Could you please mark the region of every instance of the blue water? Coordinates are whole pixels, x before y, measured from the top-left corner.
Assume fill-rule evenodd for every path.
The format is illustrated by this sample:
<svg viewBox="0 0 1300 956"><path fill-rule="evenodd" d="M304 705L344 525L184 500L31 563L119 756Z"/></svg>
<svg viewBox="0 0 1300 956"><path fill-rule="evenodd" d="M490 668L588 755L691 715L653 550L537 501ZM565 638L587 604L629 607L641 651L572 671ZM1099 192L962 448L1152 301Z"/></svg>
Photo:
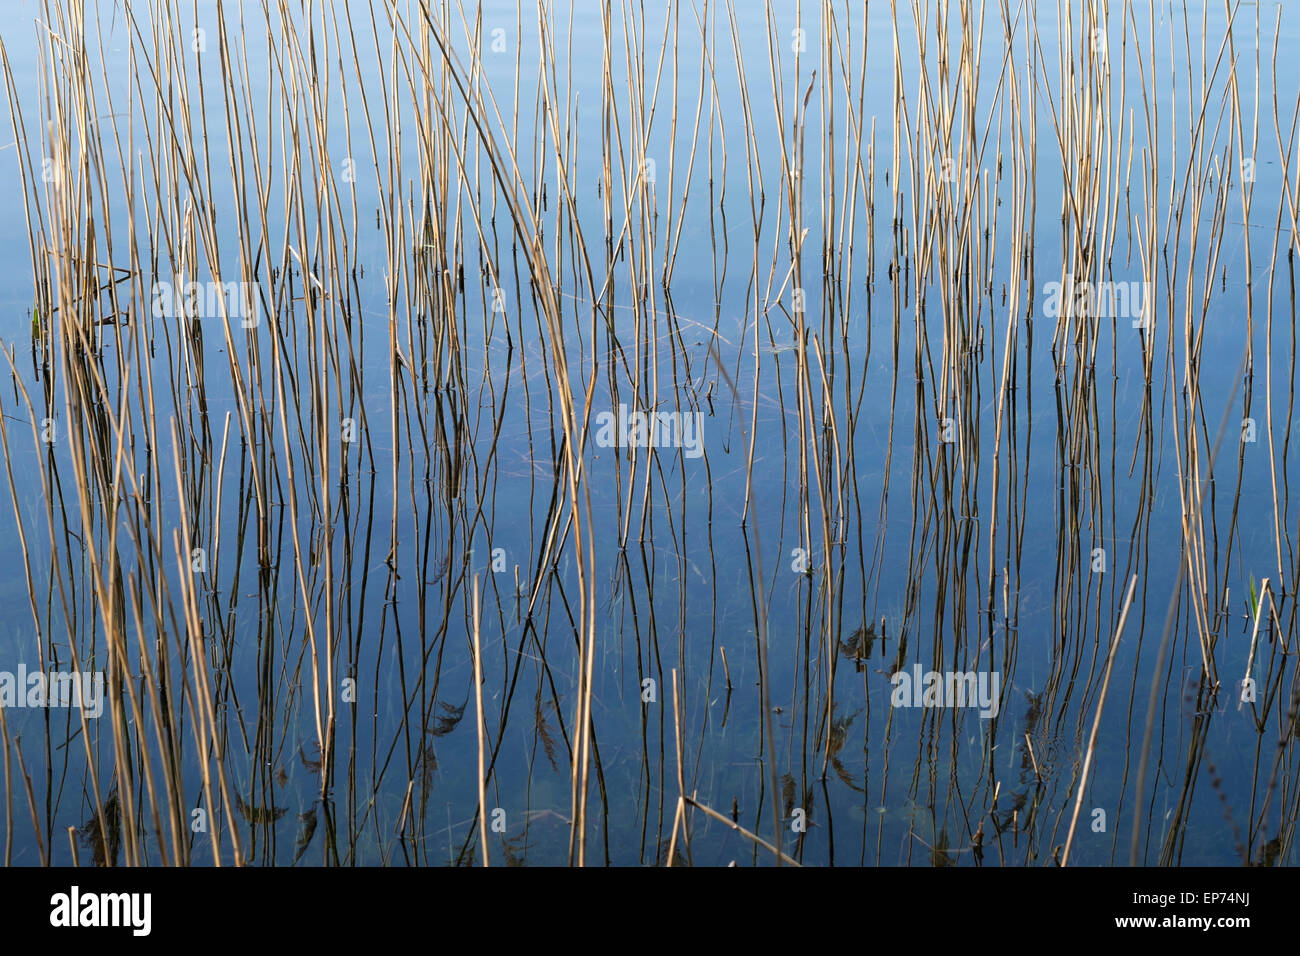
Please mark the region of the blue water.
<svg viewBox="0 0 1300 956"><path fill-rule="evenodd" d="M979 82L963 80L958 10L835 4L833 30L816 4L727 9L648 3L632 22L612 13L608 79L599 4L548 7L546 81L537 8L483 4L475 126L430 34L430 85L417 74L421 17L405 3L399 28L355 3L267 24L259 9L226 10L241 99L225 104L215 3L177 21L180 38L201 26L207 49L150 73L154 27L108 5L87 28L107 189L91 186L97 263L143 264L121 295L141 324L98 326L105 389L132 424L121 467L158 483L78 500L72 440L41 445L31 423L48 401L64 434L76 422L56 363L51 397L32 340L33 274L26 209L50 215L41 77L63 77L30 3L0 29L24 123L0 157L6 218L0 333L16 365L3 397L13 503L0 511L7 567L0 670L70 654L106 668L106 624L87 547L122 560L127 669L143 718L123 716L132 762L117 755L111 715L80 726L76 710L5 708L7 743L34 778L35 823L17 774L6 781L16 823L3 837L12 864L70 863L67 826L88 829L97 801L130 782L138 861L236 859L273 865L478 864L479 744L473 677L473 590L479 582L489 860L544 865L574 860L572 767L579 734L583 597L565 473L557 350L507 196L538 226L578 416L590 405L578 509L594 646L585 862L664 864L682 792L810 865L1047 865L1126 865L1135 828L1138 863L1294 863L1294 550L1289 489L1295 310L1291 277L1294 76L1282 70L1300 23L1276 4L1188 10L1162 4L1111 15L1104 62L1110 76L1080 148L1063 160L1056 128L1092 94L1062 75L1060 43L1091 49L1079 23L1066 30L1048 9L1010 10L1010 42L997 4L978 10ZM1104 315L1085 348L1047 312L1048 285L1072 269L1063 252L1086 227L1117 237L1094 261L1093 281L1149 283L1152 328ZM206 315L188 340L178 321L142 318L150 283L197 259L196 279L241 277L241 249L254 253L262 321L250 334ZM625 405L700 417L703 455L597 446L595 416ZM917 668L998 676L997 717L966 707L893 707L891 675ZM773 854L702 811L689 809L674 851L695 865L772 864ZM187 621L174 533L184 512L207 566L194 578L201 639ZM1070 820L1130 577L1137 583L1114 660L1073 841ZM1252 664L1259 699L1237 708L1254 630L1249 593L1268 577L1272 594ZM455 8L432 23L466 79L473 45ZM172 134L194 167L140 174ZM930 176L973 131L974 150L940 194ZM183 245L187 202L215 245ZM1183 497L1202 484L1212 495L1185 531ZM221 756L209 750L200 684L210 693ZM233 365L265 410L245 420ZM784 165L803 155L793 223ZM141 767L147 760L161 799L155 826ZM166 800L169 734L181 801ZM1069 193L1094 162L1097 193ZM181 75L188 81L189 129L179 121ZM1138 791L1153 681L1152 741ZM449 238L421 229L426 203ZM1216 636L1212 661L1201 657L1200 628ZM160 717L149 688L174 695Z"/></svg>

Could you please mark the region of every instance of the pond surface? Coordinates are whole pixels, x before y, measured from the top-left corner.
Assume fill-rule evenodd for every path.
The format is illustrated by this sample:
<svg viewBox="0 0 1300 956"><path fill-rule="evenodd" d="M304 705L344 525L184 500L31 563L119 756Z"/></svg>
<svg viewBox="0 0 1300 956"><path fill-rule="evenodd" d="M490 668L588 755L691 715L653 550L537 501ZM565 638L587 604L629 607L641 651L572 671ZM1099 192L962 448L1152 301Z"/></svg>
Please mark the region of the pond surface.
<svg viewBox="0 0 1300 956"><path fill-rule="evenodd" d="M1300 502L1292 502L1297 227L1300 16L1282 4L1112 4L1108 20L1027 4L647 3L626 9L574 2L274 4L203 3L162 23L108 2L80 18L70 4L17 3L0 29L12 123L0 146L2 376L0 695L5 775L4 862L232 865L776 865L936 865L1293 865L1299 789L1295 582ZM58 705L58 675L87 675L78 705Z"/></svg>

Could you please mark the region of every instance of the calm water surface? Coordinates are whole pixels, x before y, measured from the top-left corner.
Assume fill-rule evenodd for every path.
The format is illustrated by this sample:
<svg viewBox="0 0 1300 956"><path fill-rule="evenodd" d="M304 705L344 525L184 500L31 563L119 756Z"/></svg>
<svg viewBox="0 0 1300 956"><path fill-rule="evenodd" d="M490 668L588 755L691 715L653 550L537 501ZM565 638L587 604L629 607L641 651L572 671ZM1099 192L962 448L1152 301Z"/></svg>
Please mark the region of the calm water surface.
<svg viewBox="0 0 1300 956"><path fill-rule="evenodd" d="M956 6L646 4L633 15L576 2L384 11L359 3L302 13L207 3L165 26L102 3L80 34L26 2L0 28L11 79L13 126L2 137L0 320L6 465L0 671L81 669L106 674L105 711L5 706L5 745L33 779L30 813L16 759L6 779L8 863L71 863L67 827L78 827L81 861L347 865L481 864L480 780L491 863L772 865L773 854L702 809L677 810L683 794L810 865L1024 865L1081 864L1293 864L1297 805L1295 619L1294 287L1297 75L1279 67L1300 54L1300 17L1280 4L1126 5L1103 24L1058 22L1054 9L986 3L966 27ZM150 314L157 282L248 282L255 326L201 305L189 318ZM619 409L661 414L659 435L610 446L600 430ZM1072 276L1103 294L1062 317L1052 293ZM934 671L944 692L929 698L906 682ZM947 692L959 686L991 694L971 707ZM482 672L480 738L473 652L476 631Z"/></svg>

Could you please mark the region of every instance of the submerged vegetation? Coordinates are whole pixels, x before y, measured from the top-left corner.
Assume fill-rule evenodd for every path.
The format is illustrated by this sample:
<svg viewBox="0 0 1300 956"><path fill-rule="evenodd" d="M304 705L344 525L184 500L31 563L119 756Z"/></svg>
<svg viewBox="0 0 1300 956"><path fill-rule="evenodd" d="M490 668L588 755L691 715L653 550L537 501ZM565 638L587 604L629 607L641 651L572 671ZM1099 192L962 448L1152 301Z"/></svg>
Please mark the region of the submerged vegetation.
<svg viewBox="0 0 1300 956"><path fill-rule="evenodd" d="M11 125L9 221L23 224L31 270L6 269L8 319L0 420L10 507L0 519L7 605L0 668L104 673L101 717L77 707L2 708L5 864L145 865L904 864L920 865L1293 864L1300 793L1295 587L1300 506L1292 503L1300 105L1292 38L1256 4L973 2L594 3L389 0L220 4L197 22L171 5L45 0L0 33Z"/></svg>

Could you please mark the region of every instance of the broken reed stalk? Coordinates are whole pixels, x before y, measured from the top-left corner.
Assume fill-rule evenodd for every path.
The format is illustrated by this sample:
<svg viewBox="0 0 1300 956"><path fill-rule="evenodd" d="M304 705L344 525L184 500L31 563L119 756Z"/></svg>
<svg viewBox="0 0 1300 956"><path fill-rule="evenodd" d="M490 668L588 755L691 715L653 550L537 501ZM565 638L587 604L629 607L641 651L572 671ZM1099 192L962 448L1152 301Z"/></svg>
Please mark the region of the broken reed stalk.
<svg viewBox="0 0 1300 956"><path fill-rule="evenodd" d="M673 696L673 712L676 765L676 774L679 791L668 855L667 866L672 867L676 851L679 826L685 831L686 825L684 810L686 797L685 793L683 745L683 722L679 699L678 672L674 667L671 672ZM690 838L688 831L685 835L685 841L689 855Z"/></svg>
<svg viewBox="0 0 1300 956"><path fill-rule="evenodd" d="M1242 683L1242 692L1239 696L1237 710L1240 711L1243 707L1247 682L1251 679L1256 653L1260 622L1265 610L1265 598L1269 596L1269 608L1273 607L1269 594L1269 578L1265 577L1261 581L1256 603L1249 654Z"/></svg>
<svg viewBox="0 0 1300 956"><path fill-rule="evenodd" d="M475 690L478 767L477 782L478 795L480 839L484 867L490 866L488 845L487 814L485 791L485 764L486 732L484 718L482 692L482 664L481 659L479 577L476 573L473 578L472 593L473 678Z"/></svg>
<svg viewBox="0 0 1300 956"><path fill-rule="evenodd" d="M1137 574L1131 576L1120 616L1107 658L1101 691L1096 710L1083 765L1076 791L1076 796L1070 826L1060 864L1063 867L1067 866L1080 811L1084 792L1087 785L1101 723L1101 719L1110 683L1113 666L1130 607L1133 600L1137 579Z"/></svg>
<svg viewBox="0 0 1300 956"><path fill-rule="evenodd" d="M12 773L10 752L11 744L7 719L4 712L5 708L0 708L0 743L3 747L3 758L5 794L12 794ZM5 832L4 866L9 867L12 863L13 845L13 799L5 799L4 804Z"/></svg>
<svg viewBox="0 0 1300 956"><path fill-rule="evenodd" d="M778 862L797 867L803 866L798 861L786 854L775 846L720 813L690 797L683 797L684 803L702 812L749 839L759 846L774 854Z"/></svg>

